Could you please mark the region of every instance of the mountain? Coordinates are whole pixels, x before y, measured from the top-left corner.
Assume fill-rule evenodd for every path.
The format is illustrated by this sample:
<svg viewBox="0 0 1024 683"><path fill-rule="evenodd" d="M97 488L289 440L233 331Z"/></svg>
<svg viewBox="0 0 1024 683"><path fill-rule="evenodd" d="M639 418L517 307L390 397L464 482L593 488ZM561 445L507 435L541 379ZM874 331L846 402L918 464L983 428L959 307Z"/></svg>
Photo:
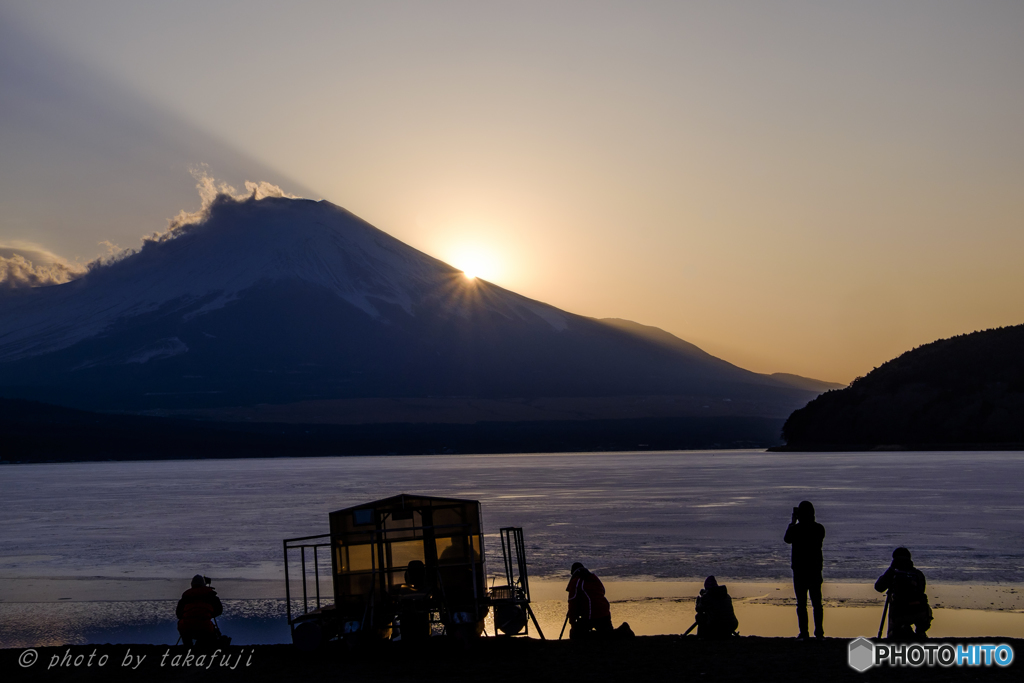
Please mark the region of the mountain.
<svg viewBox="0 0 1024 683"><path fill-rule="evenodd" d="M115 262L95 267L79 279L59 285L6 292L0 299L0 395L90 410L136 412L230 420L263 420L258 411L277 410L276 422L302 422L318 410L324 422L410 422L418 411L448 415L434 421L475 422L491 414L496 420L609 419L674 415L783 417L813 398L819 390L738 368L660 330L623 321L602 321L575 315L475 278L412 248L329 202L268 197L239 200L221 195L202 218L146 241L140 251Z"/></svg>
<svg viewBox="0 0 1024 683"><path fill-rule="evenodd" d="M834 382L828 382L816 379L789 373L773 373L768 376L772 379L785 385L818 393L844 388L848 385Z"/></svg>
<svg viewBox="0 0 1024 683"><path fill-rule="evenodd" d="M1024 324L972 333L929 343L905 353L855 381L846 389L826 392L787 418L783 432L787 450L860 449L887 447L926 448L1024 446Z"/></svg>

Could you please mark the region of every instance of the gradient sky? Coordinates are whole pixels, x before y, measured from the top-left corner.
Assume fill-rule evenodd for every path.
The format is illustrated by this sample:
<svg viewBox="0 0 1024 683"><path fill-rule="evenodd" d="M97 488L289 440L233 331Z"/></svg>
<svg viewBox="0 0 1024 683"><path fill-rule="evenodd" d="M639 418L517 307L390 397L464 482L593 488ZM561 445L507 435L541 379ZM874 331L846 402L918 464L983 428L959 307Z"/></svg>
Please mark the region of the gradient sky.
<svg viewBox="0 0 1024 683"><path fill-rule="evenodd" d="M427 253L530 297L588 316L624 318L659 326L729 361L760 372L785 371L844 383L917 344L1024 319L1024 2L321 2L0 2L0 248L42 249L79 264L165 228L170 217L200 205L189 168L205 162L211 175L240 187L244 180L268 180L297 195L330 200Z"/></svg>

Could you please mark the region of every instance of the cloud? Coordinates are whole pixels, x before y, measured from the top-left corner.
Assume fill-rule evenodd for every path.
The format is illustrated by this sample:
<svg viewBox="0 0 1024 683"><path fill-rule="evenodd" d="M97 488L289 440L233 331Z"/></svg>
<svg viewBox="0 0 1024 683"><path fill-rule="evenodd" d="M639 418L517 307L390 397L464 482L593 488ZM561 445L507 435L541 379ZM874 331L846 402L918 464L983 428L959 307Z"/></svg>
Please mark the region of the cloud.
<svg viewBox="0 0 1024 683"><path fill-rule="evenodd" d="M146 241L165 241L187 232L192 228L199 225L209 216L210 208L215 202L229 200L237 201L256 200L272 197L297 199L297 196L283 191L279 186L263 181L258 182L244 181L245 192L239 192L235 187L213 177L207 164L201 164L188 169L197 183L196 187L201 199L201 208L193 212L182 211L169 221L168 229L162 233L155 233Z"/></svg>
<svg viewBox="0 0 1024 683"><path fill-rule="evenodd" d="M0 245L0 290L9 290L63 284L79 277L87 272L88 267L72 264L44 249L34 247L12 246Z"/></svg>
<svg viewBox="0 0 1024 683"><path fill-rule="evenodd" d="M113 264L138 252L136 248L122 248L107 240L98 243L109 252L82 266L71 263L38 245L20 242L0 244L0 291L62 284L78 278L93 270ZM276 198L299 198L270 183L246 181L244 193L224 182L216 180L210 173L206 163L190 168L201 200L201 207L195 212L182 211L168 222L168 229L143 239L143 246L148 242L163 242L187 233L202 224L208 217L212 206L217 202L232 201L237 202Z"/></svg>

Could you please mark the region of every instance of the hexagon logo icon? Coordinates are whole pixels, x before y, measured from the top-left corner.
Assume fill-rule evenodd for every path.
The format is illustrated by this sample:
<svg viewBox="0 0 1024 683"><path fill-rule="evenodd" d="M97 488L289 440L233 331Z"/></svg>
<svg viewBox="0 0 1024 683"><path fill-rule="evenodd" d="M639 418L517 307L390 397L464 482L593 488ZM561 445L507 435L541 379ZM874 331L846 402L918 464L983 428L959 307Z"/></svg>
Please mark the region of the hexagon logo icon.
<svg viewBox="0 0 1024 683"><path fill-rule="evenodd" d="M849 642L848 651L848 662L849 666L859 672L863 672L872 667L874 663L874 644L863 636Z"/></svg>

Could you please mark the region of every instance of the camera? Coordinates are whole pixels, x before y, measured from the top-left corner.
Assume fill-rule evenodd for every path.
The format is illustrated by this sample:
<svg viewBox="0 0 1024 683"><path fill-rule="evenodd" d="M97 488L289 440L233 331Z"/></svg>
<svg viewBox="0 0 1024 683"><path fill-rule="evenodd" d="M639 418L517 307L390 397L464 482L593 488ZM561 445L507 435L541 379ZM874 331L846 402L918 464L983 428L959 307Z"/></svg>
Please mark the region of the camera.
<svg viewBox="0 0 1024 683"><path fill-rule="evenodd" d="M204 575L203 578L206 586L210 586L212 582L212 578Z"/></svg>

